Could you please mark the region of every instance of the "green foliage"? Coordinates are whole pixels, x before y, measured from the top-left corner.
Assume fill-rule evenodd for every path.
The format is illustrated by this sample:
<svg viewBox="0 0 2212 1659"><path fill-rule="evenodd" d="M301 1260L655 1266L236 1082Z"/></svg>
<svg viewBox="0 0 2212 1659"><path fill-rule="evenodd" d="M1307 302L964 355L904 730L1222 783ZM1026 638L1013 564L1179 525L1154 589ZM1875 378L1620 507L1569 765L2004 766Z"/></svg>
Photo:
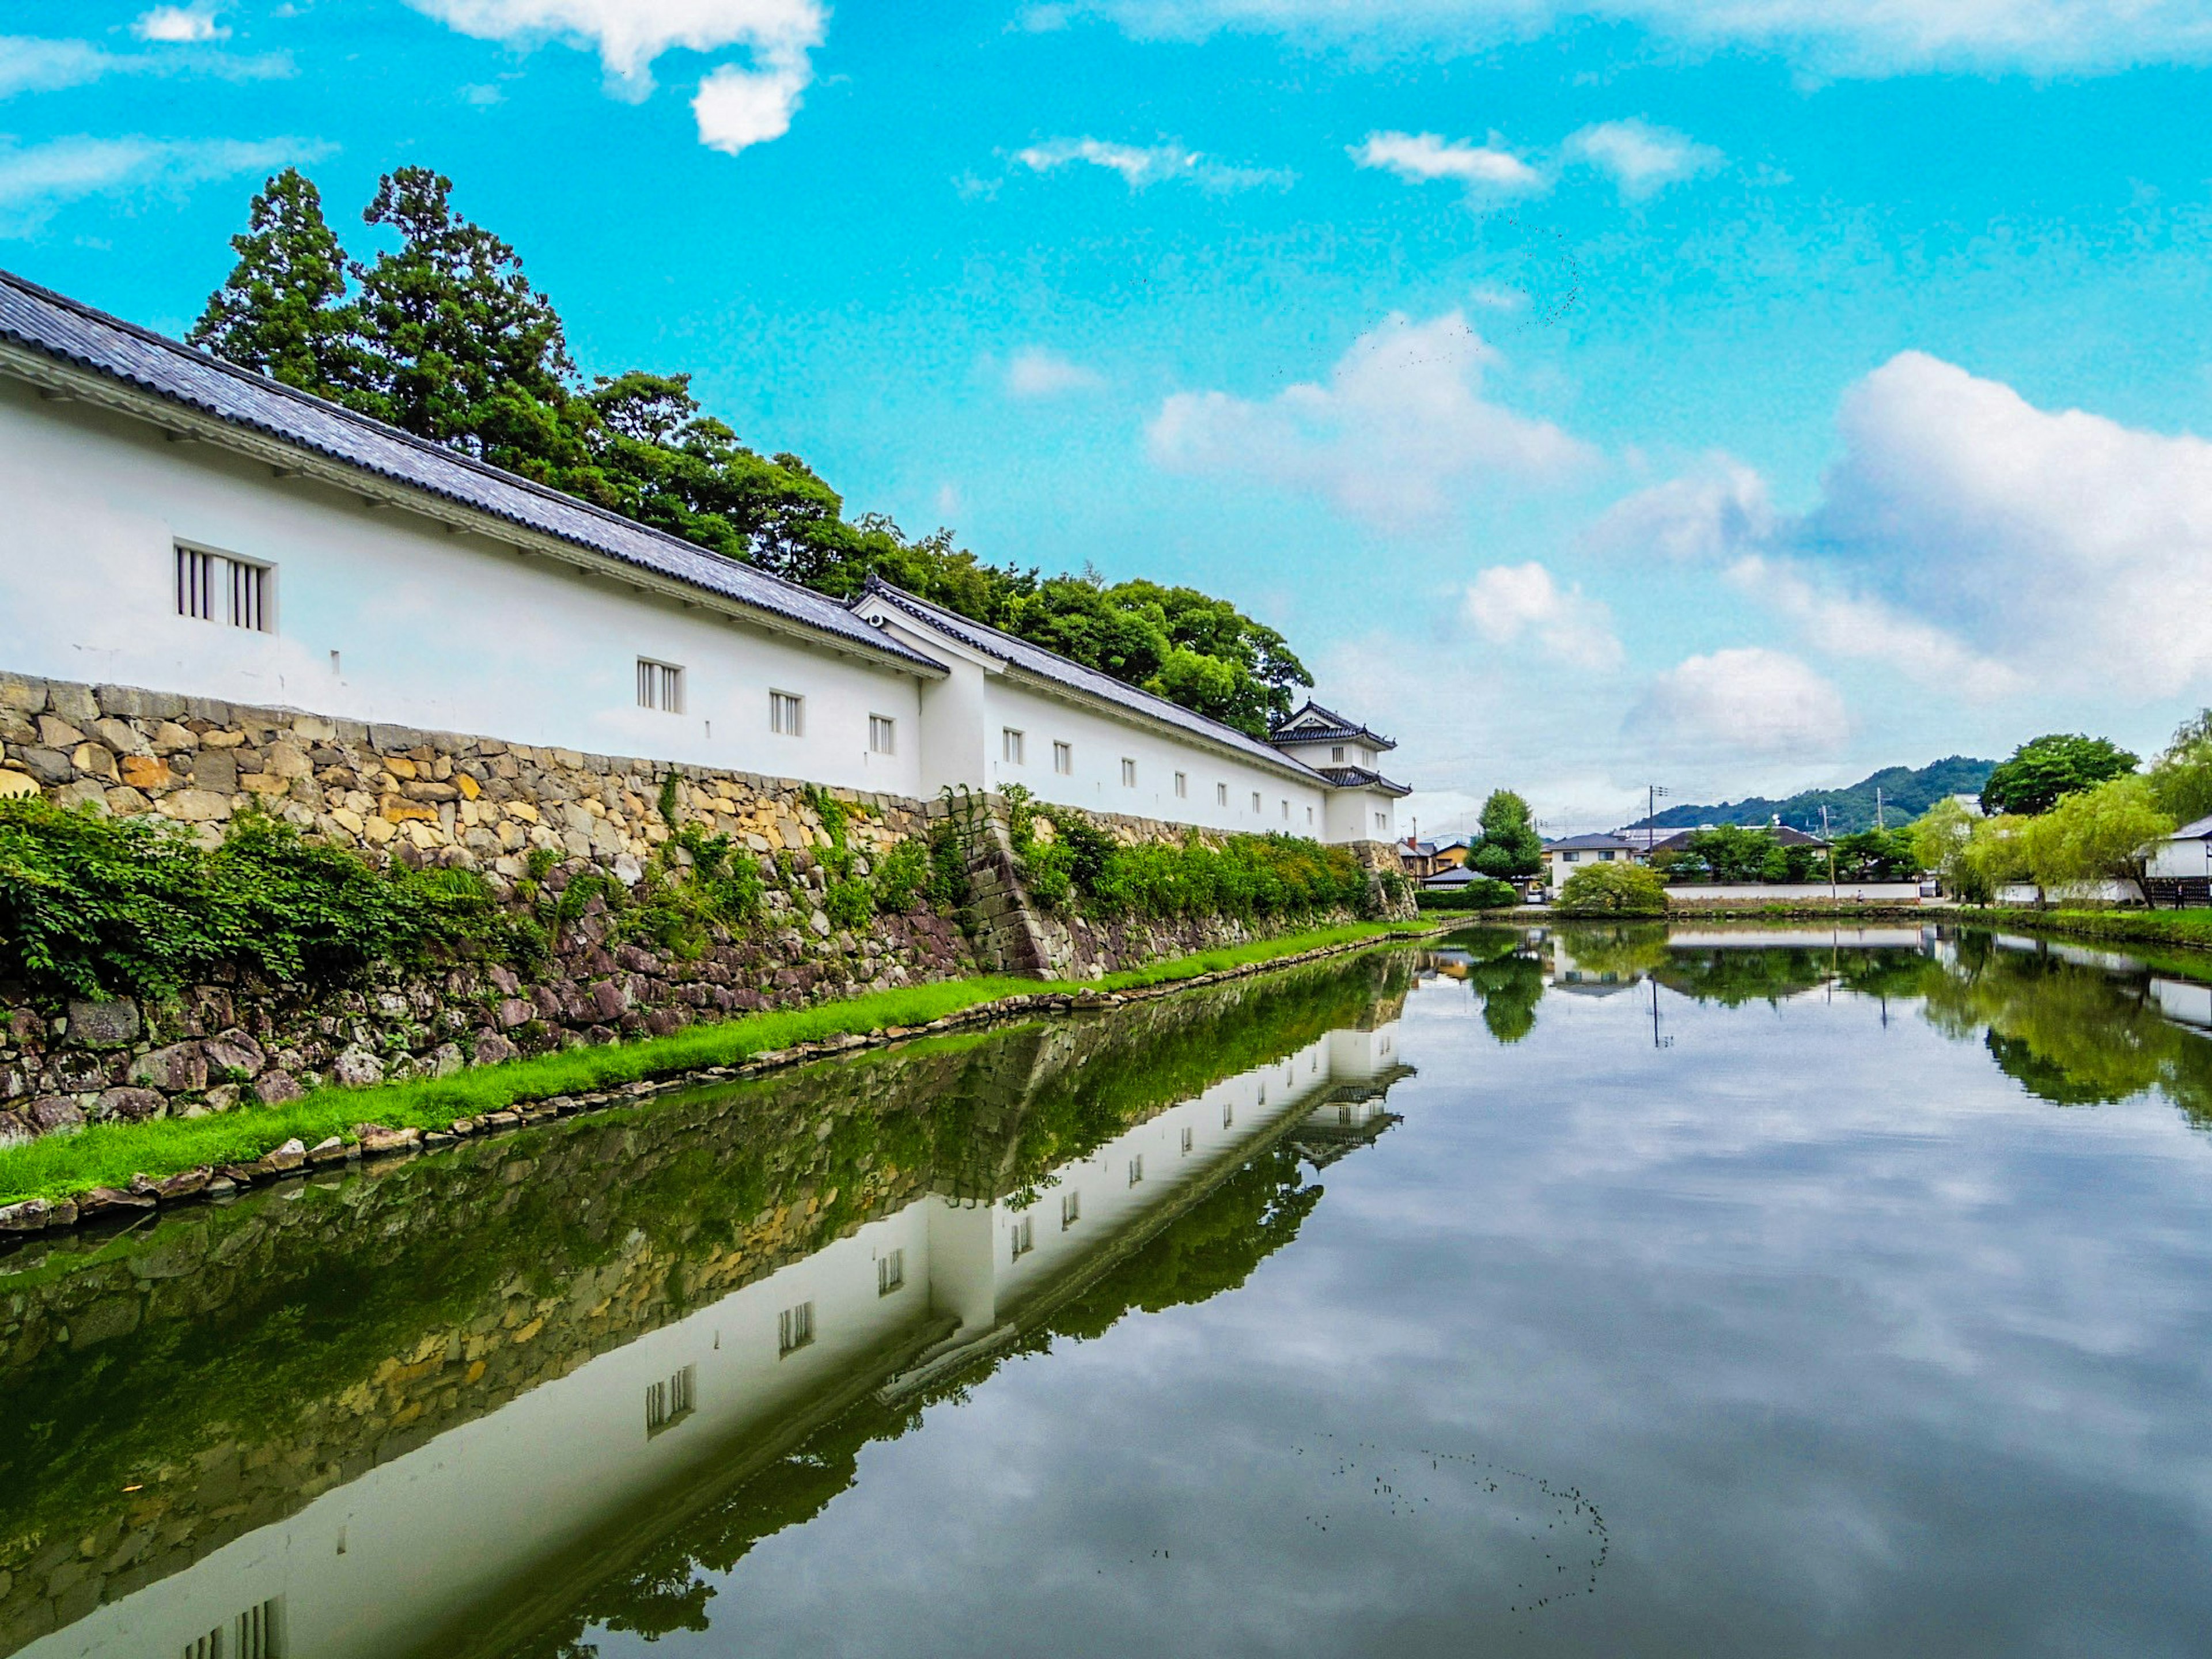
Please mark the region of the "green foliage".
<svg viewBox="0 0 2212 1659"><path fill-rule="evenodd" d="M912 909L923 896L932 877L929 842L911 837L899 842L878 859L873 873L875 909L883 915L902 915Z"/></svg>
<svg viewBox="0 0 2212 1659"><path fill-rule="evenodd" d="M1480 817L1481 840L1470 854L1468 866L1486 877L1499 878L1535 875L1541 868L1541 839L1535 828L1528 802L1513 791L1498 790L1486 798Z"/></svg>
<svg viewBox="0 0 2212 1659"><path fill-rule="evenodd" d="M2177 729L2170 746L2153 763L2148 775L2158 806L2180 823L2186 824L2212 815L2212 709L2205 709Z"/></svg>
<svg viewBox="0 0 2212 1659"><path fill-rule="evenodd" d="M1369 897L1368 875L1348 850L1283 836L1231 836L1217 848L1192 831L1182 842L1121 845L1070 808L1055 818L1056 839L1048 858L1027 854L1033 867L1042 865L1056 881L1063 873L1080 908L1103 919L1161 920L1231 917L1249 921L1364 908Z"/></svg>
<svg viewBox="0 0 2212 1659"><path fill-rule="evenodd" d="M1667 913L1667 897L1664 885L1656 872L1636 864L1605 863L1585 866L1567 878L1553 907L1561 915L1656 915Z"/></svg>
<svg viewBox="0 0 2212 1659"><path fill-rule="evenodd" d="M1936 873L1948 893L1969 897L1974 902L1986 902L1990 893L1979 886L1979 877L1971 866L1968 853L1980 817L1954 797L1947 797L1934 805L1906 830L1917 867Z"/></svg>
<svg viewBox="0 0 2212 1659"><path fill-rule="evenodd" d="M581 915L591 896L601 896L617 915L617 931L623 937L645 939L679 958L693 959L704 953L719 935L737 935L758 926L767 915L765 884L757 861L726 835L710 835L698 824L684 824L657 851L634 894L625 894L618 883L590 871L571 878L556 915L562 926Z"/></svg>
<svg viewBox="0 0 2212 1659"><path fill-rule="evenodd" d="M1914 834L1907 828L1885 830L1864 830L1838 837L1834 845L1836 873L1840 879L1860 881L1900 881L1916 878L1923 868Z"/></svg>
<svg viewBox="0 0 2212 1659"><path fill-rule="evenodd" d="M1839 834L1877 827L1878 814L1893 825L1923 813L1948 796L1978 793L1994 768L1992 762L1954 755L1918 768L1891 767L1878 770L1856 783L1838 789L1804 791L1786 798L1750 797L1734 803L1677 805L1631 827L1640 831L1650 827L1667 832L1718 823L1757 828L1776 821L1808 831L1820 829L1825 807L1831 833Z"/></svg>
<svg viewBox="0 0 2212 1659"><path fill-rule="evenodd" d="M661 781L657 796L657 810L665 824L673 832L680 824L679 803L682 773L672 768Z"/></svg>
<svg viewBox="0 0 2212 1659"><path fill-rule="evenodd" d="M2133 884L2148 902L2146 872L2152 844L2174 830L2174 818L2159 808L2150 781L2132 774L2062 796L2050 811L2030 821L2024 832L2026 858L2039 887L2058 887L2112 879Z"/></svg>
<svg viewBox="0 0 2212 1659"><path fill-rule="evenodd" d="M195 344L682 538L842 599L878 577L1262 738L1312 678L1280 634L1198 589L1135 580L1109 584L1094 572L1056 575L983 563L942 531L915 539L880 514L847 519L842 498L796 455L757 453L692 398L690 375L634 369L580 384L553 305L526 282L514 249L453 209L451 180L425 167L404 167L383 177L363 219L398 233L398 243L366 266L349 261L323 218L315 187L294 169L273 177L252 202L247 231L234 240L240 263L192 333Z"/></svg>
<svg viewBox="0 0 2212 1659"><path fill-rule="evenodd" d="M1487 910L1517 906L1521 901L1520 891L1505 881L1482 877L1456 890L1419 890L1415 896L1421 911L1455 912Z"/></svg>
<svg viewBox="0 0 2212 1659"><path fill-rule="evenodd" d="M1694 832L1680 850L1660 856L1668 878L1680 880L1705 880L1720 883L1748 883L1770 879L1766 873L1773 854L1786 852L1766 829L1723 824ZM1778 878L1789 879L1786 862Z"/></svg>
<svg viewBox="0 0 2212 1659"><path fill-rule="evenodd" d="M1989 814L2033 815L2050 810L2060 798L2133 771L2138 764L2138 757L2103 738L2075 734L2047 734L2027 742L1992 771L1980 794L1981 805Z"/></svg>
<svg viewBox="0 0 2212 1659"><path fill-rule="evenodd" d="M169 994L221 971L246 971L282 986L349 982L375 966L418 967L471 956L529 964L541 958L544 942L533 926L503 911L483 877L465 870L377 869L349 851L307 842L293 828L261 812L240 813L222 844L210 852L182 829L153 817L112 818L28 797L0 802L0 978L19 980L46 998Z"/></svg>

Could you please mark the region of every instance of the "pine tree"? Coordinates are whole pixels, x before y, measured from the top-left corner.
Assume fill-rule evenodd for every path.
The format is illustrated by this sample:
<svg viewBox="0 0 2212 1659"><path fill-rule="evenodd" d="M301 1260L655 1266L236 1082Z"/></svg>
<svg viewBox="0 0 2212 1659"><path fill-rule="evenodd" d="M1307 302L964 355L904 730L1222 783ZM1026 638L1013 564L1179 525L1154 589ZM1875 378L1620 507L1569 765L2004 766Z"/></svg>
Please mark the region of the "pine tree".
<svg viewBox="0 0 2212 1659"><path fill-rule="evenodd" d="M251 203L248 229L230 240L239 261L188 337L191 345L326 398L346 402L355 379L353 309L345 303L347 261L343 248L324 218L319 191L297 168L287 168L268 180Z"/></svg>
<svg viewBox="0 0 2212 1659"><path fill-rule="evenodd" d="M529 285L513 246L453 210L450 179L419 166L385 175L363 220L398 230L403 245L366 267L356 264L367 383L376 415L410 432L540 479L587 461L583 439L592 415L570 388L574 374L560 319L549 300Z"/></svg>

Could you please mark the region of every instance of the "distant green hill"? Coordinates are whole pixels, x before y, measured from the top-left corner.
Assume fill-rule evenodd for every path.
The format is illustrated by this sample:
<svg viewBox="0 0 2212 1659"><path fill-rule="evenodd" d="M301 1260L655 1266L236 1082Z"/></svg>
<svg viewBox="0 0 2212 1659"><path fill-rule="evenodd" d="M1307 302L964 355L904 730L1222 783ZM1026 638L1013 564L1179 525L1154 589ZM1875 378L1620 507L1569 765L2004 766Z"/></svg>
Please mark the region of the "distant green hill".
<svg viewBox="0 0 2212 1659"><path fill-rule="evenodd" d="M1840 834L1875 827L1878 789L1885 823L1893 829L1908 822L1947 795L1978 793L1996 763L1954 755L1918 769L1888 767L1844 789L1805 791L1782 799L1753 797L1734 804L1675 805L1628 827L1636 830L1656 828L1663 831L1713 824L1765 825L1778 817L1787 826L1819 833L1823 806L1827 807L1831 830Z"/></svg>

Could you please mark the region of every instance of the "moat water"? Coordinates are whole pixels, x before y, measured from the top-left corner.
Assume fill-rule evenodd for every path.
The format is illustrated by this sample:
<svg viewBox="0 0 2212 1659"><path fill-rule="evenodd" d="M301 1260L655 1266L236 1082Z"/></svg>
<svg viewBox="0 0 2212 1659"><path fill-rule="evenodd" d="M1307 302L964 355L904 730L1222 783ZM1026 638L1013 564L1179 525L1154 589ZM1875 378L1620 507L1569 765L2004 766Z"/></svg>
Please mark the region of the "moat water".
<svg viewBox="0 0 2212 1659"><path fill-rule="evenodd" d="M133 1232L40 1243L0 1258L0 1652L50 1659L704 1659L755 1655L2199 1655L2212 1648L2212 994L2185 965L1938 929L1480 931L1095 1016L891 1049L172 1215Z"/></svg>

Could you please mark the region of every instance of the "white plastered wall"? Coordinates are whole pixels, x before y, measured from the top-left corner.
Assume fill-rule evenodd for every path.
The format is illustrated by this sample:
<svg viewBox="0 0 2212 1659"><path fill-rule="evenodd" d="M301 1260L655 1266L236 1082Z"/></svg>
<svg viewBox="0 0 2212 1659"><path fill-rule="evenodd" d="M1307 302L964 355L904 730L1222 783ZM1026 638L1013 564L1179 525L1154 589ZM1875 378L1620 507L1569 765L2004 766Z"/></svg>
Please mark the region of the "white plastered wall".
<svg viewBox="0 0 2212 1659"><path fill-rule="evenodd" d="M1160 730L1113 717L997 675L987 679L987 747L989 782L994 790L1017 782L1046 802L1236 831L1289 834L1318 839L1326 837L1326 789L1271 768L1238 760L1206 746L1178 741ZM1004 732L1010 728L1023 733L1021 764L1006 761ZM1070 772L1054 770L1054 742L1068 744ZM1122 783L1122 760L1135 762L1135 786ZM1185 775L1188 793L1178 798L1174 785L1176 772ZM1217 786L1227 785L1227 805L1220 805ZM1251 802L1255 792L1262 803L1255 813Z"/></svg>
<svg viewBox="0 0 2212 1659"><path fill-rule="evenodd" d="M59 679L115 684L586 751L635 755L908 795L922 794L921 679L503 546L301 479L276 480L267 467L206 444L171 444L152 426L82 405L46 404L18 382L0 386L0 669ZM274 567L273 631L262 634L176 615L174 546L178 539ZM684 668L682 714L637 707L635 664L643 656ZM771 689L805 698L803 737L769 732ZM869 752L869 714L896 721L896 753Z"/></svg>

